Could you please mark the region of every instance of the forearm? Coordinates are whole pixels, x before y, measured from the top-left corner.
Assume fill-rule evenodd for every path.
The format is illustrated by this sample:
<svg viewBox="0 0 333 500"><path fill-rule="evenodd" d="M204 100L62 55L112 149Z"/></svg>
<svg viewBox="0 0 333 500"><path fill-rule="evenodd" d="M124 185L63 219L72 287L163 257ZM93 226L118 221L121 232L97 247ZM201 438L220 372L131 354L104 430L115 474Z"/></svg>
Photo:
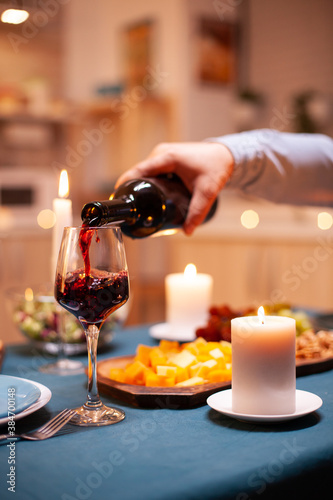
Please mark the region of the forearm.
<svg viewBox="0 0 333 500"><path fill-rule="evenodd" d="M244 192L276 202L302 205L333 206L333 140L326 136L318 134L301 134L285 133L267 129L263 129L209 139L210 142L218 142L228 147L234 159L234 170L227 187L240 189Z"/></svg>

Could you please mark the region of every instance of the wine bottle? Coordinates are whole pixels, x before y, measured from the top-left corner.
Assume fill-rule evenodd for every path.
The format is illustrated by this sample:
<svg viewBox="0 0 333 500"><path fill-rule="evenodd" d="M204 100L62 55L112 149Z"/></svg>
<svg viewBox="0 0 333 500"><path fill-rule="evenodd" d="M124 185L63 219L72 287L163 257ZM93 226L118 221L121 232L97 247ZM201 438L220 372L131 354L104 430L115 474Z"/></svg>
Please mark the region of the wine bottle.
<svg viewBox="0 0 333 500"><path fill-rule="evenodd" d="M178 176L174 174L163 174L158 176L127 181L116 189L108 200L91 202L84 205L81 214L83 225L93 227L116 223L120 225L123 233L132 238L143 238L159 231L181 228L186 218L191 197L191 194ZM216 199L205 220L209 220L216 211L217 201Z"/></svg>

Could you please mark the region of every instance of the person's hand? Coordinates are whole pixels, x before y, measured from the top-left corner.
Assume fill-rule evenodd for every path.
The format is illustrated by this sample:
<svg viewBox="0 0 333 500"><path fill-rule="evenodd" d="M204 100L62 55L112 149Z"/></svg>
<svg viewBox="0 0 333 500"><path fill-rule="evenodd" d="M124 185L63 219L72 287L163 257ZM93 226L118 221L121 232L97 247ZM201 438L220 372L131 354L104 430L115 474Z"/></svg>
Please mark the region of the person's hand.
<svg viewBox="0 0 333 500"><path fill-rule="evenodd" d="M151 177L164 173L172 172L178 175L192 194L191 200L186 220L183 227L185 234L190 235L198 225L203 222L218 194L232 174L234 162L233 158L227 147L220 143L208 142L194 142L192 143L164 143L157 145L145 160L137 164L127 171L117 180L116 187L125 182L134 178Z"/></svg>

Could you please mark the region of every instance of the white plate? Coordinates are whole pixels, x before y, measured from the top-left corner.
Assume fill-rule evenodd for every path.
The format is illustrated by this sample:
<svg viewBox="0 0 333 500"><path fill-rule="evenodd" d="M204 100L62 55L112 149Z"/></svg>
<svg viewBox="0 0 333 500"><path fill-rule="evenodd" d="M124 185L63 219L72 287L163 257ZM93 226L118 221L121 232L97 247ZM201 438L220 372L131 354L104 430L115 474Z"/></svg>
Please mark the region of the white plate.
<svg viewBox="0 0 333 500"><path fill-rule="evenodd" d="M212 408L221 413L242 421L257 422L267 422L265 423L284 421L295 419L313 412L322 406L322 399L318 396L312 393L300 390L296 390L296 411L290 414L278 415L256 415L239 413L232 411L232 389L227 390L216 393L208 397L207 404Z"/></svg>
<svg viewBox="0 0 333 500"><path fill-rule="evenodd" d="M32 382L40 390L41 394L38 400L33 404L21 412L15 415L15 421L24 417L36 411L46 405L50 401L52 394L50 390L45 386L39 383L25 379L20 379L28 382ZM9 417L5 417L0 419L0 425L6 424L9 420Z"/></svg>
<svg viewBox="0 0 333 500"><path fill-rule="evenodd" d="M185 329L187 328L176 330L172 329L168 323L162 323L151 326L149 330L150 337L160 340L162 339L167 340L171 340L183 342L193 341L196 337L195 333L195 329Z"/></svg>
<svg viewBox="0 0 333 500"><path fill-rule="evenodd" d="M28 408L38 400L41 394L39 389L34 382L20 378L6 375L0 375L0 418L8 417L9 401L10 403L10 411L17 414ZM12 394L11 390L15 391Z"/></svg>

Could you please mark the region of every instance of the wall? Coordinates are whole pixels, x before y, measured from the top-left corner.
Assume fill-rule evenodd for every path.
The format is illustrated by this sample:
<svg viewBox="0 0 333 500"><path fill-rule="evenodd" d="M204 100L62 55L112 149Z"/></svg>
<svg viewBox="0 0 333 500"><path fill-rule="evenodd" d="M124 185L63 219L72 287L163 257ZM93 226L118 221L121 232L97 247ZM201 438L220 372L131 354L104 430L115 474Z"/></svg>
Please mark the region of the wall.
<svg viewBox="0 0 333 500"><path fill-rule="evenodd" d="M96 87L106 83L115 84L123 80L122 55L122 42L121 35L124 28L139 20L150 19L156 21L156 27L153 50L153 66L164 73L156 93L169 97L176 104L176 119L179 139L185 140L198 139L229 130L231 118L229 110L232 89L199 88L196 80L194 64L196 23L201 14L209 15L218 18L213 2L178 0L172 0L167 2L148 0L127 0L122 2L99 0L93 3L86 0L71 0L66 9L65 34L65 85L67 98L79 100L90 100L95 96Z"/></svg>
<svg viewBox="0 0 333 500"><path fill-rule="evenodd" d="M153 0L127 0L120 2L116 0L98 0L94 3L87 0L73 0L66 6L65 31L65 82L66 94L69 98L81 101L94 98L97 87L104 84L116 84L123 81L123 51L122 36L123 30L135 23L149 19L156 21L152 59L154 68L159 68L168 75L163 77L158 92L172 94L178 91L179 79L183 69L183 48L184 25L183 0L171 0L164 2Z"/></svg>
<svg viewBox="0 0 333 500"><path fill-rule="evenodd" d="M333 68L331 62L333 43L333 33L330 26L333 13L333 3L329 0L279 0L215 0L208 2L204 0L139 0L124 0L120 2L113 0L72 0L66 7L65 40L65 88L67 97L80 101L92 98L97 86L107 83L117 83L123 79L121 31L133 22L149 18L157 21L153 49L153 65L160 68L164 75L158 88L158 92L171 98L176 105L179 140L200 140L206 137L233 132L239 129L239 118L236 105L239 89L252 88L265 98L265 107L252 124L250 128L271 127L287 130L294 130L291 102L294 95L310 89L318 90L326 94L331 92L333 81ZM196 76L197 39L198 19L203 16L222 21L233 21L239 26L240 44L238 77L235 85L201 85Z"/></svg>
<svg viewBox="0 0 333 500"><path fill-rule="evenodd" d="M277 2L273 0L250 0L248 5L249 37L249 50L250 62L248 68L249 85L264 95L267 103L266 111L260 125L269 126L278 112L285 117L279 121L274 121L278 128L285 130L293 130L293 95L310 90L317 90L332 98L333 78L333 66L332 62L333 40L332 22L333 16L333 2L329 0L281 0ZM332 123L328 131L333 134Z"/></svg>

